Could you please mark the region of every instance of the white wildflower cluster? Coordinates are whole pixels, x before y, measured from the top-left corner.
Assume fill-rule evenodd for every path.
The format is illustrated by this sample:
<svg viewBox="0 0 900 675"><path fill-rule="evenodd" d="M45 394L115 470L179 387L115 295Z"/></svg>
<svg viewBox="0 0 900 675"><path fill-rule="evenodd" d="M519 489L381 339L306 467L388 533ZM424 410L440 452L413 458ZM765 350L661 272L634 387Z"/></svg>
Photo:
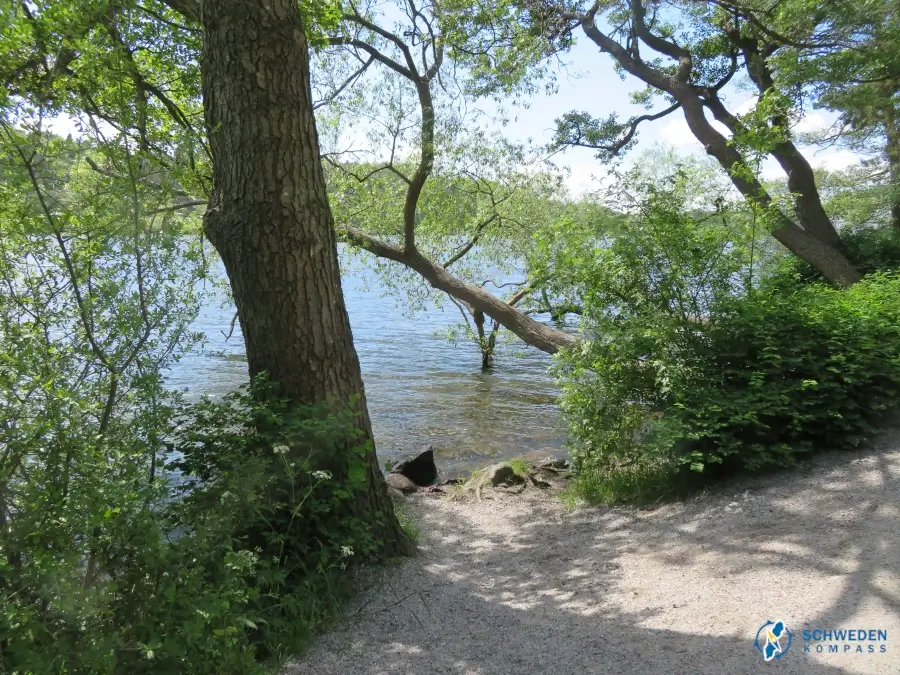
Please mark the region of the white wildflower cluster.
<svg viewBox="0 0 900 675"><path fill-rule="evenodd" d="M275 454L284 455L289 452L289 447L285 445L282 444L274 446L273 451Z"/></svg>
<svg viewBox="0 0 900 675"><path fill-rule="evenodd" d="M349 546L344 545L340 547L341 555L343 557L350 557L354 554L353 549Z"/></svg>
<svg viewBox="0 0 900 675"><path fill-rule="evenodd" d="M332 474L330 472L322 470L312 472L313 479L322 480L328 480L332 478Z"/></svg>

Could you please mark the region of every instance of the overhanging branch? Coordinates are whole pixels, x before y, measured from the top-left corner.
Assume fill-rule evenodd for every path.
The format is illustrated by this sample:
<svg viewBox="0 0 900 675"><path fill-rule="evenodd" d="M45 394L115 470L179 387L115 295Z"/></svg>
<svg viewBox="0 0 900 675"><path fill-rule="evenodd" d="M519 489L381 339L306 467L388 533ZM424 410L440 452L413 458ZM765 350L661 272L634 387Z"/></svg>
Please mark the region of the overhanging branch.
<svg viewBox="0 0 900 675"><path fill-rule="evenodd" d="M614 156L632 143L639 126L643 123L660 119L676 111L681 107L681 103L676 102L665 109L656 113L637 116L622 124L617 122L614 115L604 121L599 121L591 117L586 113L567 113L558 123L558 129L554 144L558 147L570 146L583 147L602 151Z"/></svg>

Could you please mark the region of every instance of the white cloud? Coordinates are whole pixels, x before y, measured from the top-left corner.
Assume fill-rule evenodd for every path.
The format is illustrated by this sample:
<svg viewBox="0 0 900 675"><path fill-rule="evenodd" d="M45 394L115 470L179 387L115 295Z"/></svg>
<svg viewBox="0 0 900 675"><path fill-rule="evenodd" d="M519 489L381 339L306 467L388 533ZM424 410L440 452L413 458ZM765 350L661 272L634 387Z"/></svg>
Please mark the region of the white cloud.
<svg viewBox="0 0 900 675"><path fill-rule="evenodd" d="M703 147L690 130L684 117L680 115L671 117L668 122L660 128L657 134L659 141L676 149L683 149L698 153L703 153ZM711 125L728 138L732 135L723 124L715 120L710 119Z"/></svg>
<svg viewBox="0 0 900 675"><path fill-rule="evenodd" d="M745 115L753 110L757 103L757 98L753 96L747 98L740 103L736 106L734 108L733 112L737 115Z"/></svg>
<svg viewBox="0 0 900 675"><path fill-rule="evenodd" d="M684 149L699 150L703 148L690 131L683 116L679 115L670 118L658 131L659 140L665 144L678 149Z"/></svg>
<svg viewBox="0 0 900 675"><path fill-rule="evenodd" d="M826 128L830 126L830 122L822 112L818 111L814 111L805 115L794 125L793 130L799 133L807 133L817 131Z"/></svg>
<svg viewBox="0 0 900 675"><path fill-rule="evenodd" d="M760 166L760 175L763 180L784 180L786 177L783 170L777 161L771 157L767 157L762 162Z"/></svg>
<svg viewBox="0 0 900 675"><path fill-rule="evenodd" d="M812 164L817 167L823 168L832 171L836 171L844 169L861 162L862 156L850 150L842 150L828 149L815 154L812 159Z"/></svg>
<svg viewBox="0 0 900 675"><path fill-rule="evenodd" d="M559 162L569 168L570 172L564 181L571 194L576 197L597 189L604 177L608 175L608 171L600 161L596 159L592 161L588 159L583 161L571 161Z"/></svg>
<svg viewBox="0 0 900 675"><path fill-rule="evenodd" d="M50 132L59 136L65 137L69 135L75 137L79 137L83 133L77 120L67 115L60 115L56 117L44 120L44 126Z"/></svg>
<svg viewBox="0 0 900 675"><path fill-rule="evenodd" d="M42 123L45 130L62 137L66 137L70 135L74 138L82 138L93 135L93 131L89 123L66 114L61 114L54 117L44 119ZM108 138L115 137L118 132L113 126L104 120L95 118L94 122L99 130Z"/></svg>
<svg viewBox="0 0 900 675"><path fill-rule="evenodd" d="M839 171L859 163L863 156L848 150L829 149L816 152L812 147L805 147L800 150L814 168L832 171ZM761 175L766 180L785 179L785 174L774 158L766 158L761 167Z"/></svg>

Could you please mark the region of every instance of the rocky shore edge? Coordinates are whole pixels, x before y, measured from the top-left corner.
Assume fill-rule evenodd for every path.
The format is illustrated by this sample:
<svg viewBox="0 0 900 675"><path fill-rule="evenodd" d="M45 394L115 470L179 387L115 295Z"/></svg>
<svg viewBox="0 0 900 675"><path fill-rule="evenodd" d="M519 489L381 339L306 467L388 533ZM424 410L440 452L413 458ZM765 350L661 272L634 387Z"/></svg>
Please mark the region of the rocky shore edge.
<svg viewBox="0 0 900 675"><path fill-rule="evenodd" d="M444 495L453 499L468 499L473 497L479 501L520 494L527 490L560 492L566 489L571 472L568 460L550 457L534 462L527 462L522 459L512 459L492 464L472 472L469 478L453 478L440 481L434 458L434 449L426 445L418 454L404 458L389 468L385 475L388 492L395 499L402 500L411 495L418 494Z"/></svg>

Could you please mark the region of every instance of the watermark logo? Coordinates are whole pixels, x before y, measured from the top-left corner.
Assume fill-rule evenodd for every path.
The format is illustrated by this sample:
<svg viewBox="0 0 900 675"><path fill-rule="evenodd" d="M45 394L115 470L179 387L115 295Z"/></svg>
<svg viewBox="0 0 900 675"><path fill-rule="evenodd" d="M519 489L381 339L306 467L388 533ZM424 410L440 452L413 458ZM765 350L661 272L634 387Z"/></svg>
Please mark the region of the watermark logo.
<svg viewBox="0 0 900 675"><path fill-rule="evenodd" d="M766 662L779 659L787 653L791 647L792 635L784 622L780 620L775 621L769 620L759 628L756 635L755 646L760 652Z"/></svg>
<svg viewBox="0 0 900 675"><path fill-rule="evenodd" d="M803 653L832 654L887 654L887 646L888 630L883 628L876 629L860 627L851 629L840 628L834 629L812 628L806 628L802 631Z"/></svg>

